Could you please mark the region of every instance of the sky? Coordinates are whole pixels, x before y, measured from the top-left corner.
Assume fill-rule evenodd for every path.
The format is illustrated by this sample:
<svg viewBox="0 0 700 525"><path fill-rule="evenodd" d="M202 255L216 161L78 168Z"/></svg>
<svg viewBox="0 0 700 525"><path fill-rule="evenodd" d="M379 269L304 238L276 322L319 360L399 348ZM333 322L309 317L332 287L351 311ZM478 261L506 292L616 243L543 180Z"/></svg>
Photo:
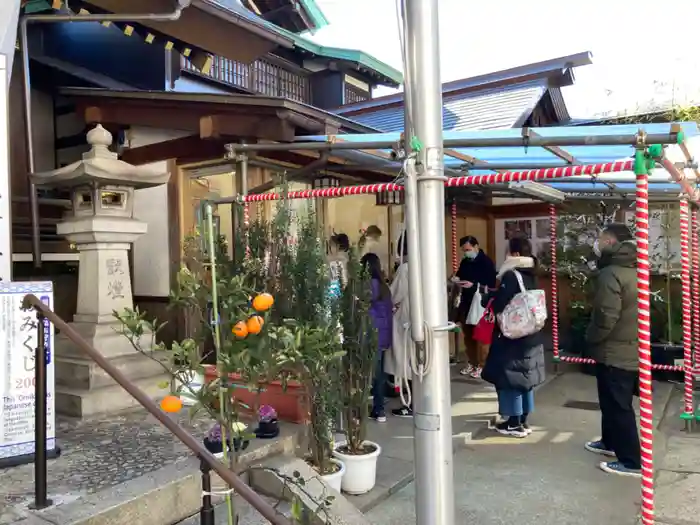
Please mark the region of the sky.
<svg viewBox="0 0 700 525"><path fill-rule="evenodd" d="M646 0L439 0L441 77L444 82L586 51L593 52L593 65L576 68L576 84L563 90L568 109L575 119L609 114L630 113L652 106L700 102L700 53L693 39L696 21L700 18L700 0L666 0L662 2ZM395 0L316 0L330 23L310 38L324 45L362 50L398 69L402 69ZM375 96L392 92L383 87ZM688 28L681 27L688 20Z"/></svg>

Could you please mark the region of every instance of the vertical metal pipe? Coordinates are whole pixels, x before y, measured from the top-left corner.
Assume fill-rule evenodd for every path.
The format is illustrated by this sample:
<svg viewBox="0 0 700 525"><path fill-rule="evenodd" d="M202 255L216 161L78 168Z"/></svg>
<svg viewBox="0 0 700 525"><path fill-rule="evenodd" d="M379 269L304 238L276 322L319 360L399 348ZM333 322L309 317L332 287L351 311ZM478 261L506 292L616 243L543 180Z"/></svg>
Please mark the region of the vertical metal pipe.
<svg viewBox="0 0 700 525"><path fill-rule="evenodd" d="M421 286L422 265L419 247L421 247L418 224L419 210L415 164L415 160L411 156L406 164L404 188L405 194L404 212L405 216L405 225L404 242L408 248L409 307L412 340L416 343L421 351L425 340L423 302ZM404 146L407 154L412 155L411 143L416 131L413 122L414 92L414 70L410 48L412 44L407 38L407 24L405 0L401 1L401 12L403 19L403 36L404 84Z"/></svg>
<svg viewBox="0 0 700 525"><path fill-rule="evenodd" d="M200 525L215 525L215 511L212 503L211 490L212 492L211 475L211 466L202 458L200 458L200 467L202 487L202 505L200 511Z"/></svg>
<svg viewBox="0 0 700 525"><path fill-rule="evenodd" d="M635 233L637 250L637 316L639 372L640 426L641 459L642 467L641 498L641 525L654 525L654 483L653 460L653 432L654 431L652 389L650 298L649 228L648 191L648 174L643 151L638 149L635 160L636 188Z"/></svg>
<svg viewBox="0 0 700 525"><path fill-rule="evenodd" d="M32 509L44 509L52 504L47 495L47 399L46 339L44 316L41 312L37 312L37 340L35 354L35 462L35 498Z"/></svg>
<svg viewBox="0 0 700 525"><path fill-rule="evenodd" d="M27 26L27 18L20 18L20 44L22 60L25 130L28 194L30 209L32 248L33 266L40 269L42 265L41 256L39 213L39 205L36 185L32 181L29 175L35 173L35 161L33 141L33 134L31 86Z"/></svg>
<svg viewBox="0 0 700 525"><path fill-rule="evenodd" d="M448 323L447 307L445 255L445 199L442 124L442 99L440 78L438 0L406 0L406 45L409 52L408 62L413 70L410 80L415 82L415 95L412 101L412 121L415 135L422 146L419 152L418 200L421 265L421 281L426 329L426 348L432 363L423 377L414 376L414 413L416 508L416 524L421 525L452 525L456 522L454 505L453 456L448 332L433 330ZM418 247L414 245L408 247L415 253Z"/></svg>
<svg viewBox="0 0 700 525"><path fill-rule="evenodd" d="M248 154L241 154L240 159L241 185L240 194L244 196L248 194ZM249 237L250 215L250 203L246 202L243 205L243 221L245 240L246 257L250 255Z"/></svg>
<svg viewBox="0 0 700 525"><path fill-rule="evenodd" d="M692 231L693 235L692 240L693 271L692 296L692 310L694 315L693 326L693 344L694 348L693 357L693 375L697 374L698 370L698 358L700 355L700 219L698 207L693 204L692 217Z"/></svg>
<svg viewBox="0 0 700 525"><path fill-rule="evenodd" d="M680 201L680 244L681 266L682 306L682 320L684 360L684 413L692 418L694 414L693 372L692 357L693 332L691 306L691 279L690 242L691 229L689 227L690 216L688 199L684 197Z"/></svg>
<svg viewBox="0 0 700 525"><path fill-rule="evenodd" d="M556 362L559 358L559 335L558 302L557 247L557 213L555 204L550 204L550 255L551 260L550 264L551 294L551 301L552 336L553 356Z"/></svg>
<svg viewBox="0 0 700 525"><path fill-rule="evenodd" d="M458 229L457 224L458 220L457 211L457 204L453 201L451 205L451 244L452 270L453 274L456 274L459 268L458 251Z"/></svg>

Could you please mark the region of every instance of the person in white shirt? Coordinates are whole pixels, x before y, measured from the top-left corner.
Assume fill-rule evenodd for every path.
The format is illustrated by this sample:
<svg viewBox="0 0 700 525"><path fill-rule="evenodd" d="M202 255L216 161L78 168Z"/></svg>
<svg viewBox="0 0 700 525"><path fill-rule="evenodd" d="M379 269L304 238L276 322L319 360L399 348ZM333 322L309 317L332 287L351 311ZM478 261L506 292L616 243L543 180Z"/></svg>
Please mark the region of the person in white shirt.
<svg viewBox="0 0 700 525"><path fill-rule="evenodd" d="M390 263L388 244L382 239L382 231L377 225L370 225L365 231L359 243L360 253L360 257L362 257L368 253L373 253L379 257L383 267L389 267Z"/></svg>

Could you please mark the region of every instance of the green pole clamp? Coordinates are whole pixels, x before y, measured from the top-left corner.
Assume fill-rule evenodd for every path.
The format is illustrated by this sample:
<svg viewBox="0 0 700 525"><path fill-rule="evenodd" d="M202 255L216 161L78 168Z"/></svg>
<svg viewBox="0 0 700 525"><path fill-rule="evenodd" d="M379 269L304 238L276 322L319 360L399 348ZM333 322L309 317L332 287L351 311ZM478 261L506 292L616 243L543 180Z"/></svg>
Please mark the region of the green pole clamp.
<svg viewBox="0 0 700 525"><path fill-rule="evenodd" d="M561 357L559 356L554 356L552 359L554 363L560 363L561 361Z"/></svg>
<svg viewBox="0 0 700 525"><path fill-rule="evenodd" d="M659 144L655 144L648 147L648 156L649 156L654 159L661 158L663 154L663 146Z"/></svg>
<svg viewBox="0 0 700 525"><path fill-rule="evenodd" d="M635 149L634 166L634 171L635 175L648 175L648 167L646 151L645 149Z"/></svg>
<svg viewBox="0 0 700 525"><path fill-rule="evenodd" d="M410 146L412 151L415 152L419 152L422 150L423 146L419 139L415 136L412 136L410 142Z"/></svg>
<svg viewBox="0 0 700 525"><path fill-rule="evenodd" d="M677 143L678 145L682 144L685 140L685 134L682 130L677 133Z"/></svg>

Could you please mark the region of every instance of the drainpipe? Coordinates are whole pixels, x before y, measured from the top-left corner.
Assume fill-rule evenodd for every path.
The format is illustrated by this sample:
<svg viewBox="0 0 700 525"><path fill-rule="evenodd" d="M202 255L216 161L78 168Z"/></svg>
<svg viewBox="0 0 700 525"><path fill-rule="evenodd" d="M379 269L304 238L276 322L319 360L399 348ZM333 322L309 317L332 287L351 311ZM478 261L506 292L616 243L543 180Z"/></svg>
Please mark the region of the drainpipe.
<svg viewBox="0 0 700 525"><path fill-rule="evenodd" d="M73 14L48 14L26 15L21 17L20 22L19 40L22 55L25 132L27 155L29 197L32 237L32 255L35 268L42 268L41 256L39 216L39 207L36 184L31 180L30 175L35 173L31 92L31 85L27 31L28 23L91 22L119 22L176 21L181 17L182 11L190 5L191 0L176 0L177 7L171 13L122 14L77 15Z"/></svg>

